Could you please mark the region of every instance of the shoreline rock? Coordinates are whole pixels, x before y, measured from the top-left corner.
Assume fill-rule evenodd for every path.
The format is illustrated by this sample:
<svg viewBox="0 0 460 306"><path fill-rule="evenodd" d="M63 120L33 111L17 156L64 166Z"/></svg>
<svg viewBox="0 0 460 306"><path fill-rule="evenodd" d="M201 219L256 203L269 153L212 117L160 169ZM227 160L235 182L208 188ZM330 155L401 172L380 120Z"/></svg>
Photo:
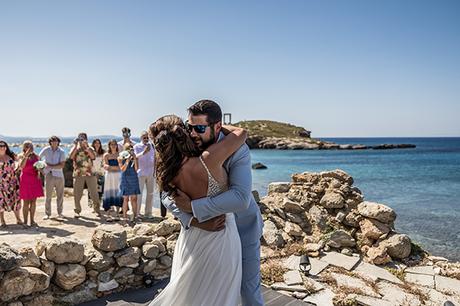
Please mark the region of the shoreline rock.
<svg viewBox="0 0 460 306"><path fill-rule="evenodd" d="M378 150L401 149L407 149L416 148L416 145L412 144L384 144L369 146L361 144L338 144L330 142L318 140L318 139L295 137L264 137L255 135L253 136L249 136L246 142L250 149L264 149L287 150Z"/></svg>

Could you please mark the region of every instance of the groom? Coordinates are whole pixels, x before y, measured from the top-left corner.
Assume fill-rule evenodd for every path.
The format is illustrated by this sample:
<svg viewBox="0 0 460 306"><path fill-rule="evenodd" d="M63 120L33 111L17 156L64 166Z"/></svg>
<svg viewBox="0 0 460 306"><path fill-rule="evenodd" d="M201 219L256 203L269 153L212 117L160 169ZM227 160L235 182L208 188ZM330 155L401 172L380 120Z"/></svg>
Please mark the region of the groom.
<svg viewBox="0 0 460 306"><path fill-rule="evenodd" d="M163 203L180 221L185 230L193 226L210 231L217 231L225 228L225 213L234 213L242 247L242 275L241 294L243 306L253 306L264 305L260 289L261 278L260 273L260 242L263 224L260 210L251 193L252 181L250 152L248 147L245 143L223 164L229 176L229 190L214 197L207 197L191 201L189 197L180 191L174 199L164 198ZM218 104L210 100L200 100L188 109L188 126L192 137L201 150L205 150L210 145L223 139L225 135L221 132L222 120L222 113Z"/></svg>

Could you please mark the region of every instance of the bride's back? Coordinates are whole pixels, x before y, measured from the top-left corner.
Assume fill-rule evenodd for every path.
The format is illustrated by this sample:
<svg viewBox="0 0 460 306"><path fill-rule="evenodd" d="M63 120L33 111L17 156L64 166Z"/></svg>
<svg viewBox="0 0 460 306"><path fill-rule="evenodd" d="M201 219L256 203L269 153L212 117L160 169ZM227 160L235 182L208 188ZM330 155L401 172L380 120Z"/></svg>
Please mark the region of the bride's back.
<svg viewBox="0 0 460 306"><path fill-rule="evenodd" d="M173 181L174 185L189 196L192 200L202 198L208 196L208 186L209 182L208 173L206 169L200 160L200 157L191 157L193 158L188 158L181 168L178 174ZM221 184L226 184L227 180L227 175L223 167L219 169L214 169L210 168L209 170L212 176ZM206 159L203 159L203 162L206 163Z"/></svg>

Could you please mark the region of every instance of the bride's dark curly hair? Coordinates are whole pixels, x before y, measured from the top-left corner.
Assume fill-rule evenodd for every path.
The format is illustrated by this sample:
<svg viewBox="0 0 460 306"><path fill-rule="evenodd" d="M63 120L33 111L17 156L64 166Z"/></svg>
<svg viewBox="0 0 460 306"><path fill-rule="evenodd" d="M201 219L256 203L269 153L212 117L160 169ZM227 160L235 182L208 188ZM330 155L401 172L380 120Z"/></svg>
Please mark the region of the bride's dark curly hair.
<svg viewBox="0 0 460 306"><path fill-rule="evenodd" d="M155 162L157 184L158 184L160 191L170 194L174 192L175 188L171 183L178 174L183 163L184 158L189 157L198 157L201 153L190 136L182 119L174 115L168 115L160 118L149 126L149 131L150 137L153 141L156 153Z"/></svg>

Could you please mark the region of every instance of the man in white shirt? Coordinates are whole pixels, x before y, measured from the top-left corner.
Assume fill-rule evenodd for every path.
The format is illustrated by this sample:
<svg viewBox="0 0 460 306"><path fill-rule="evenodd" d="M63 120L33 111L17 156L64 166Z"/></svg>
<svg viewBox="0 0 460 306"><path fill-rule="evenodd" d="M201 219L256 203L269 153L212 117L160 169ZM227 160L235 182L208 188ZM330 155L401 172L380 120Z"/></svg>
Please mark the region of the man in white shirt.
<svg viewBox="0 0 460 306"><path fill-rule="evenodd" d="M40 159L46 163L46 168L44 169L45 181L45 191L46 195L45 206L45 216L42 218L45 220L49 219L51 215L51 202L53 191L54 189L56 191L57 201L58 220L63 220L62 212L63 210L64 181L63 168L65 164L65 152L59 147L60 143L60 139L56 136L51 136L48 141L50 146L43 148L39 155Z"/></svg>
<svg viewBox="0 0 460 306"><path fill-rule="evenodd" d="M145 187L147 192L144 212L144 216L148 218L152 218L153 200L154 186L155 182L154 177L154 161L155 163L154 154L154 149L153 145L149 141L148 131L143 131L140 138L141 142L135 145L134 146L134 151L138 160L138 175L141 194L138 198L138 214L139 216L142 202L142 194Z"/></svg>

